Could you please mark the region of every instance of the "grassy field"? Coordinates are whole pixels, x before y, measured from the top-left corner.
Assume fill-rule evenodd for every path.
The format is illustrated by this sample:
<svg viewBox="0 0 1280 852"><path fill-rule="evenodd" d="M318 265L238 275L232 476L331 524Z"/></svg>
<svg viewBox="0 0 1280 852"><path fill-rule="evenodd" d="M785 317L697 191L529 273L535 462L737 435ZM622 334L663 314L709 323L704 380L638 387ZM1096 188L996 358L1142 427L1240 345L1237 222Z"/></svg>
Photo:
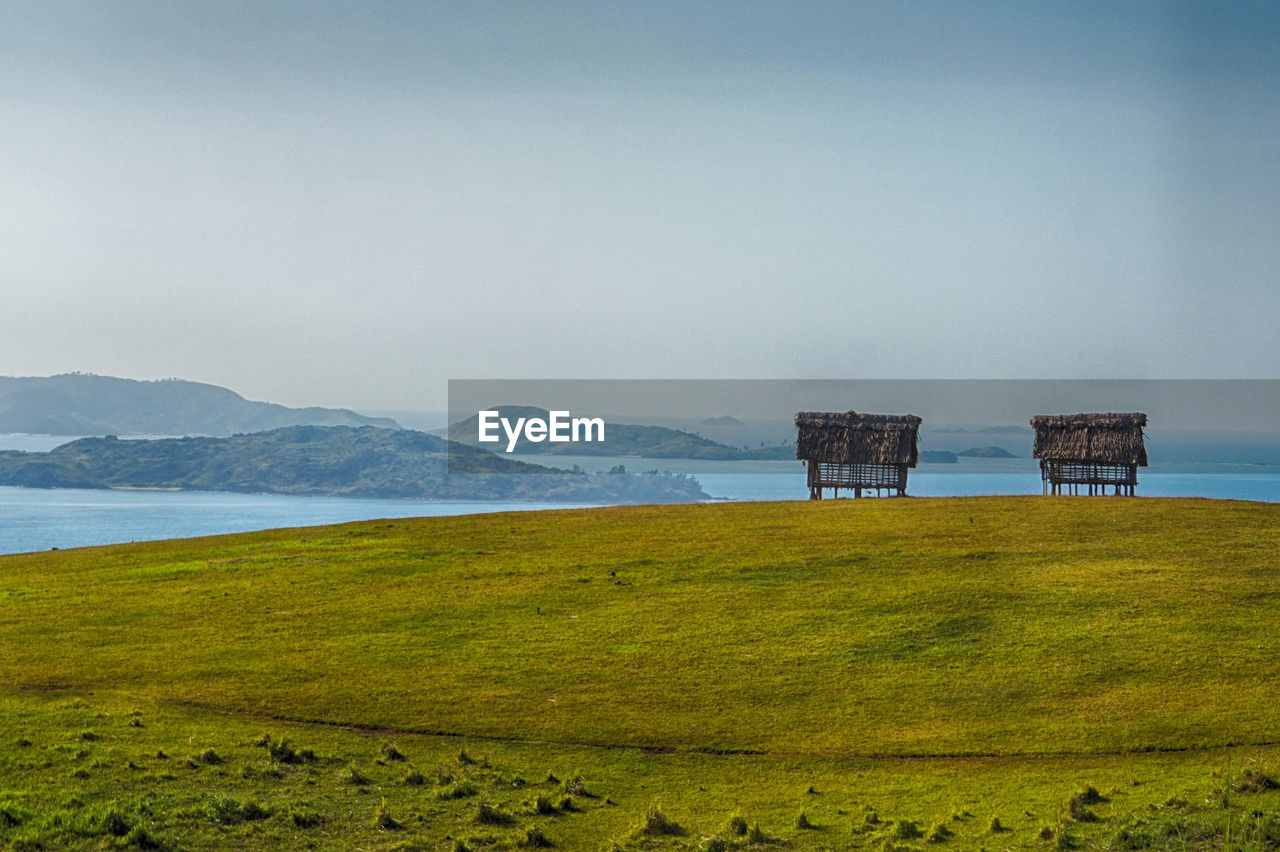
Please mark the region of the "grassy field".
<svg viewBox="0 0 1280 852"><path fill-rule="evenodd" d="M628 848L1280 849L1280 638L1280 506L1196 500L956 498L623 508L404 520L0 557L0 843L19 848L107 847L392 849Z"/></svg>

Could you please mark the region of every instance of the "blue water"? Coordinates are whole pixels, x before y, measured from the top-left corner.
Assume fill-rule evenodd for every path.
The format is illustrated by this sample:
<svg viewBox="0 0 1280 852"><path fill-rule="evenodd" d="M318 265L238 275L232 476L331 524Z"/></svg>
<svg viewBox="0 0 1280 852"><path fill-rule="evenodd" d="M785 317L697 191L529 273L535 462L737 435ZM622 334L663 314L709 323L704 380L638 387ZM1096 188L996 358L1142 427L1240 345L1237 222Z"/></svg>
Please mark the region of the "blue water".
<svg viewBox="0 0 1280 852"><path fill-rule="evenodd" d="M1280 475L1272 473L1189 474L1185 473L1139 473L1138 496L1171 497L1196 497L1273 502L1280 502ZM908 494L920 497L1042 494L1040 473L913 473L909 475ZM738 500L790 500L808 498L804 473L762 475L740 474L702 474L697 477L706 492L714 497Z"/></svg>
<svg viewBox="0 0 1280 852"><path fill-rule="evenodd" d="M471 502L252 495L211 492L186 492L0 488L0 554L74 547L338 523L369 519L448 515L555 508L574 508L592 504L542 504L507 502Z"/></svg>
<svg viewBox="0 0 1280 852"><path fill-rule="evenodd" d="M0 487L0 554L62 548L346 522L356 520L580 507L587 504L555 504L516 502L468 502L253 495L206 492L126 491ZM1280 473L1165 473L1140 473L1139 496L1187 496L1280 502ZM1039 474L1021 470L1012 472L912 472L908 490L912 496L962 496L1042 493ZM702 473L697 475L706 492L716 498L745 501L808 499L804 473L793 468L790 472Z"/></svg>
<svg viewBox="0 0 1280 852"><path fill-rule="evenodd" d="M336 523L370 519L570 508L586 505L515 502L473 502L253 495L207 492L125 491L0 487L0 553L9 553ZM620 463L635 473L655 469L693 474L712 498L742 501L807 499L804 465L796 461L728 462L589 457L516 457L566 467L576 464L591 472L605 471ZM1156 465L1139 471L1139 496L1185 496L1280 502L1280 465L1183 463ZM988 460L964 458L958 464L924 464L910 473L908 491L912 496L957 496L1041 494L1041 484L1036 461L1026 458ZM0 435L0 449L48 450L70 438L26 435Z"/></svg>

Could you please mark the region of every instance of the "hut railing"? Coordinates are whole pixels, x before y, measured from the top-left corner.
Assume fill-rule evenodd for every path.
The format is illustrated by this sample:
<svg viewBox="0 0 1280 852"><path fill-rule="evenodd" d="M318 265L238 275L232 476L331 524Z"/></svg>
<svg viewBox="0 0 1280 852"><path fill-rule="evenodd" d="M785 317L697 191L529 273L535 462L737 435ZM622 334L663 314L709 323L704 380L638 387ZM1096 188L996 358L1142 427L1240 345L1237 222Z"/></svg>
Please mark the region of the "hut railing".
<svg viewBox="0 0 1280 852"><path fill-rule="evenodd" d="M855 463L847 464L809 461L808 466L808 483L811 493L821 500L821 489L826 488L838 489L843 488L854 490L856 496L861 496L861 490L894 490L900 495L905 493L907 478L907 464L895 464Z"/></svg>
<svg viewBox="0 0 1280 852"><path fill-rule="evenodd" d="M1116 494L1125 493L1132 495L1137 482L1137 464L1113 464L1072 460L1042 459L1040 465L1046 492L1057 494L1062 493L1062 486L1067 485L1072 493L1078 493L1078 485L1088 485L1090 494L1099 493L1097 487L1116 486Z"/></svg>

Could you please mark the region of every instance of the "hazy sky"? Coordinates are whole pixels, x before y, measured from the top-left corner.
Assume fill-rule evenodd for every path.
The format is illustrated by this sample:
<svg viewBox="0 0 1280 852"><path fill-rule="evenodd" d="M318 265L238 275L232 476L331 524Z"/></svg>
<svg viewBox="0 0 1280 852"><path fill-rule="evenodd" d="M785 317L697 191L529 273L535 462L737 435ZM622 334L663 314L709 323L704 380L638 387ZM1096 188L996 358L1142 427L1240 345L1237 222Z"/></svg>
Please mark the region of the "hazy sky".
<svg viewBox="0 0 1280 852"><path fill-rule="evenodd" d="M176 376L226 385L254 399L375 409L442 408L447 378L1278 378L1280 367L1280 3L614 2L158 2L41 3L0 5L0 374L37 375L76 370L140 378Z"/></svg>

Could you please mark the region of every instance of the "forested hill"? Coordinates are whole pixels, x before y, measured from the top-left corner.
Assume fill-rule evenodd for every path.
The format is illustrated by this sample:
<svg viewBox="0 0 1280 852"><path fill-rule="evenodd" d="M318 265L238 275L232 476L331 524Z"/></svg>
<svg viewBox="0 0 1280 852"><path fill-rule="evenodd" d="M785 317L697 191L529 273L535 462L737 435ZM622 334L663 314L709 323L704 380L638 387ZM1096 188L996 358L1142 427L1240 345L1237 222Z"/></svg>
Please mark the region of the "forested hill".
<svg viewBox="0 0 1280 852"><path fill-rule="evenodd" d="M44 377L0 377L0 433L23 433L61 435L230 435L241 432L263 431L293 425L349 426L373 425L389 428L399 428L390 418L370 418L348 410L315 407L293 408L271 403L250 401L231 390L219 386L176 379L145 381L75 373Z"/></svg>
<svg viewBox="0 0 1280 852"><path fill-rule="evenodd" d="M569 473L501 458L487 451L455 444L424 433L400 429L298 426L223 438L198 437L140 440L83 437L46 452L0 451L0 485L36 487L172 489L287 494L470 500L492 499L565 502L636 503L688 502L706 498L695 479L678 476Z"/></svg>

